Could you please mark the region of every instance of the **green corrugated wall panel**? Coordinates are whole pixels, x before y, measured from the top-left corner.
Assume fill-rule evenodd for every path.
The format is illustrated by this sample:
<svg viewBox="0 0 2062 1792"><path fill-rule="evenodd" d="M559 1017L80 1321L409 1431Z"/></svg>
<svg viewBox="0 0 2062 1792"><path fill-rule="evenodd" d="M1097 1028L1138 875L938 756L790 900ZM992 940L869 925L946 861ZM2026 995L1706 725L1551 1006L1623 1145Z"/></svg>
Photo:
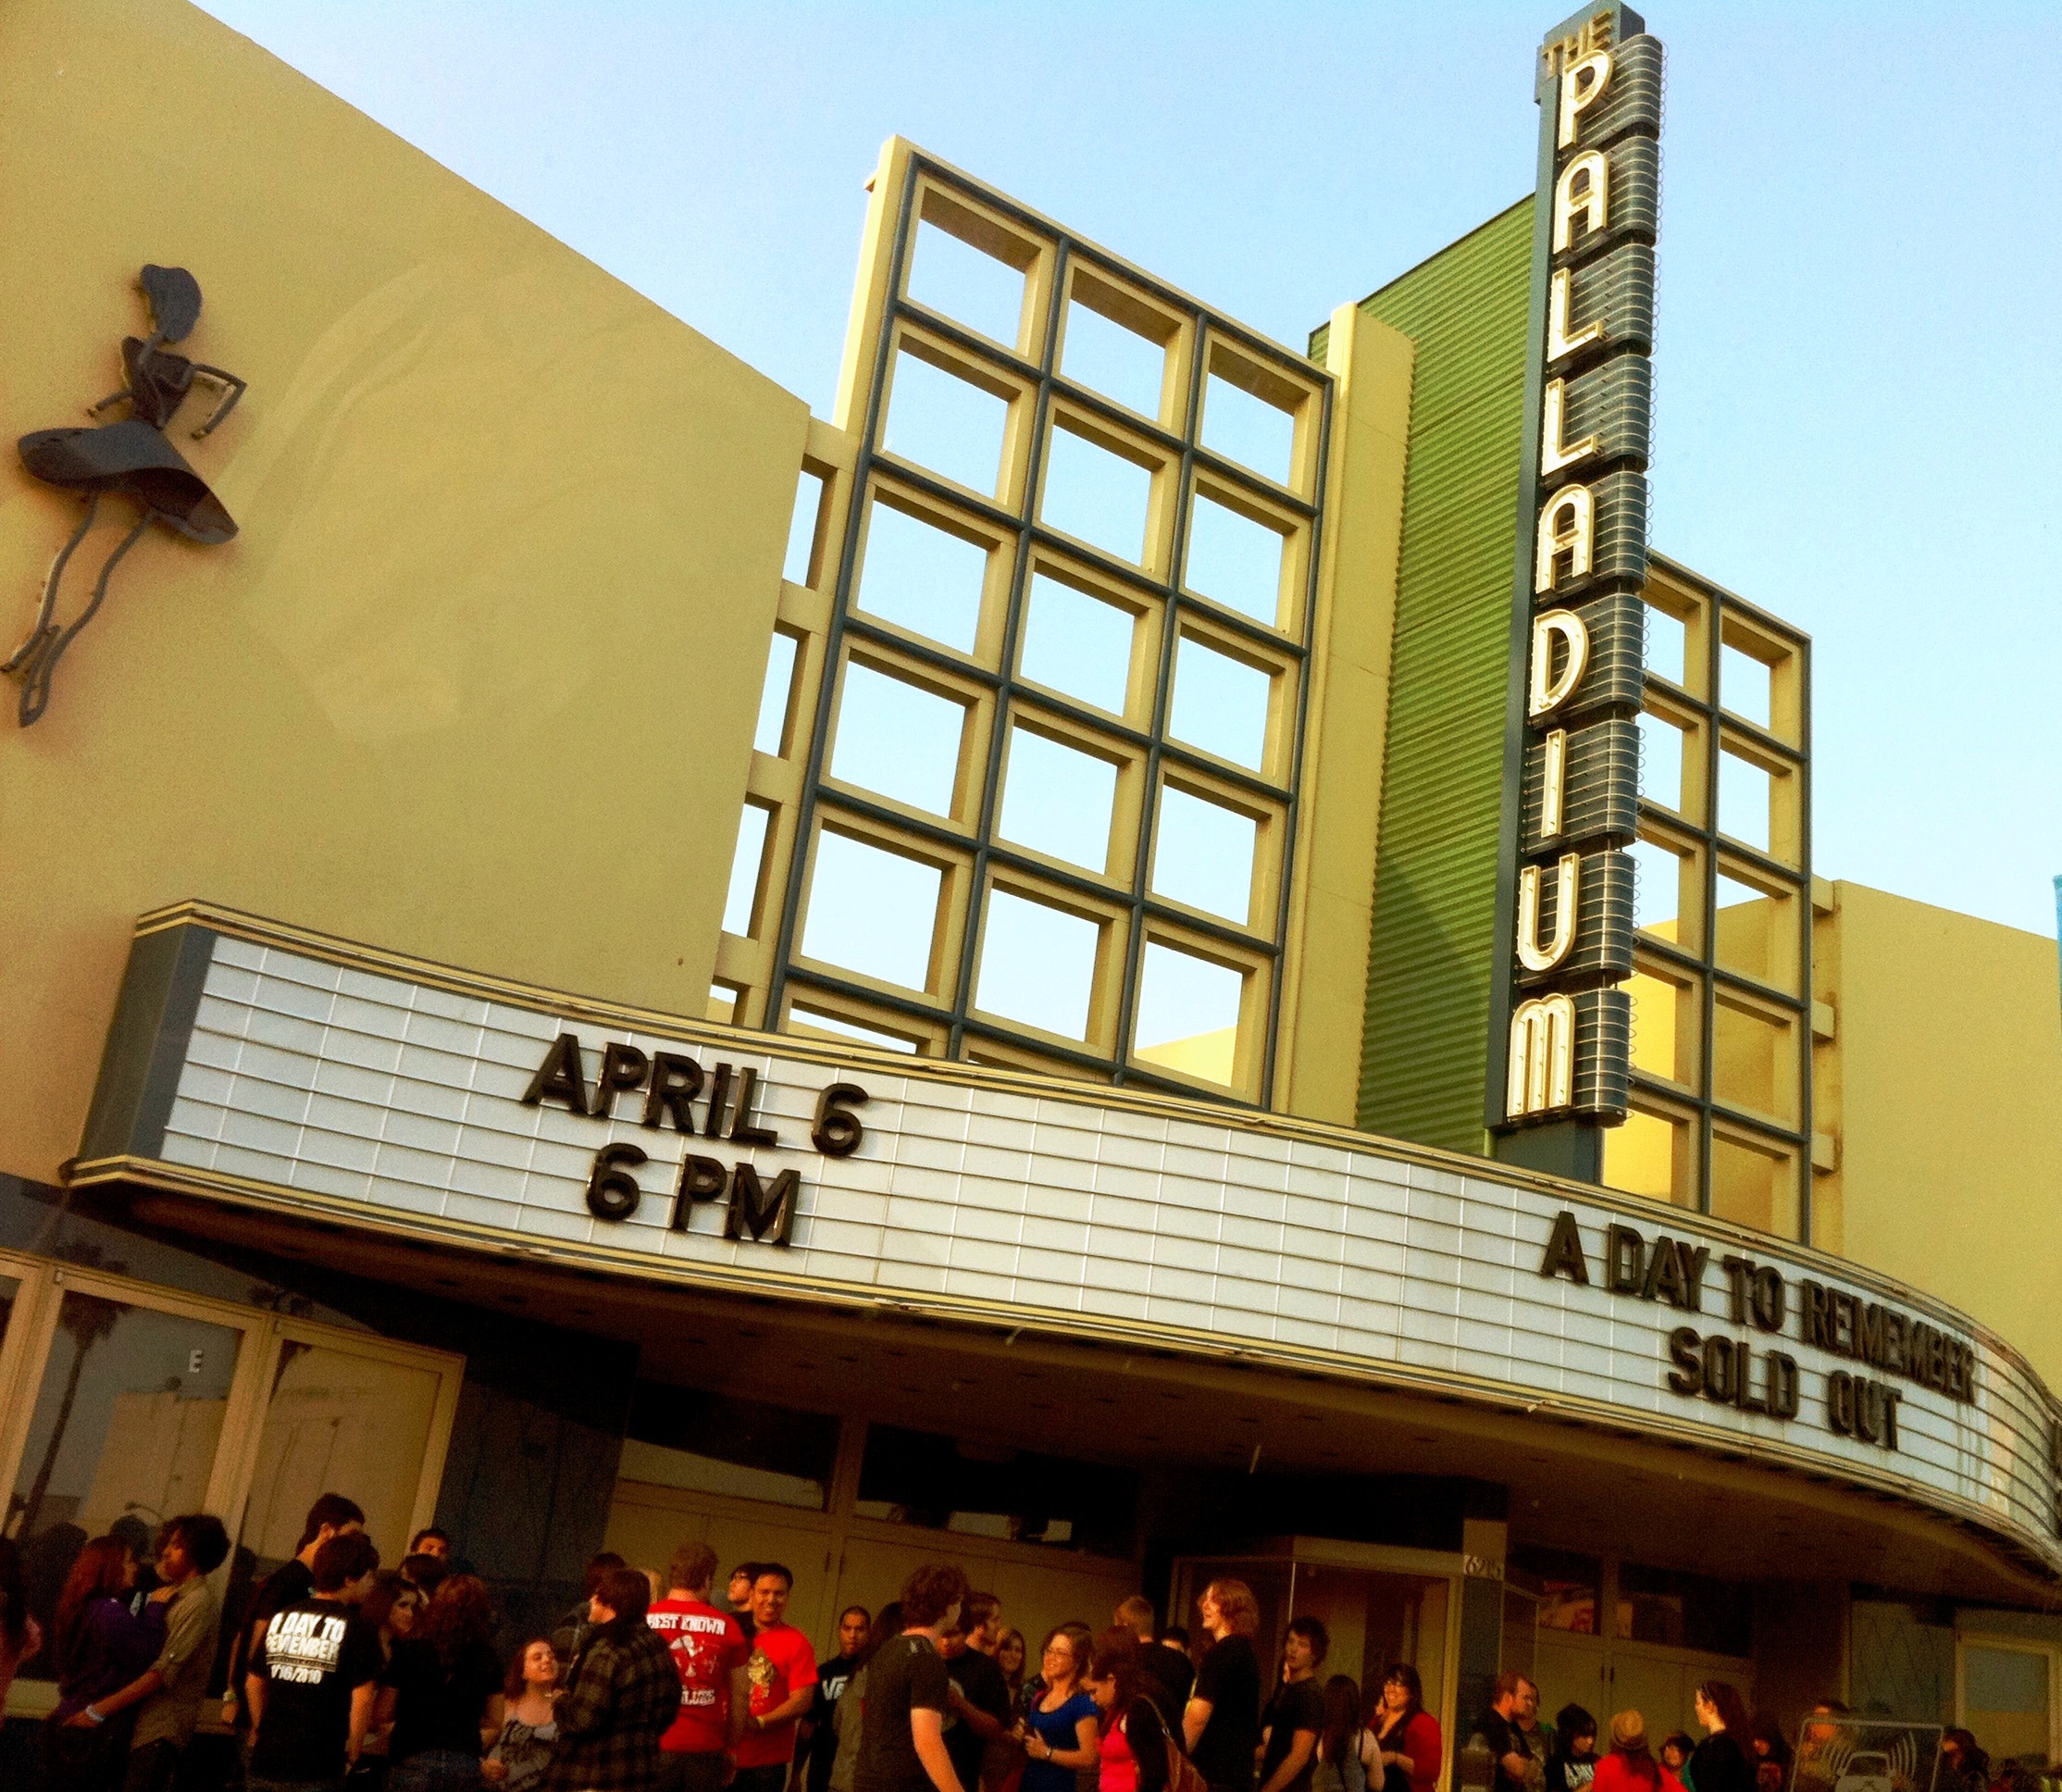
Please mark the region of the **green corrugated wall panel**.
<svg viewBox="0 0 2062 1792"><path fill-rule="evenodd" d="M1414 339L1416 356L1359 1108L1360 1124L1373 1130L1470 1152L1482 1151L1498 852L1534 208L1530 197L1366 300L1361 309Z"/></svg>

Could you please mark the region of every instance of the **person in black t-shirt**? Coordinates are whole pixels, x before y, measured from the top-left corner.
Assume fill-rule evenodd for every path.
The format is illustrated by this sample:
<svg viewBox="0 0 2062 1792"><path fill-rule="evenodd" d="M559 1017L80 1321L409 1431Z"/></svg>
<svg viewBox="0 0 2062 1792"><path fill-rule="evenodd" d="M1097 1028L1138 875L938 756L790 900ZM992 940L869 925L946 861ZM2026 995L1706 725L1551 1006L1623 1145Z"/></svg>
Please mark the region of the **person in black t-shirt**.
<svg viewBox="0 0 2062 1792"><path fill-rule="evenodd" d="M245 1783L250 1792L339 1784L355 1761L373 1723L377 1678L382 1665L378 1632L354 1611L378 1569L378 1551L361 1531L333 1537L316 1550L310 1597L285 1606L269 1617L252 1656L244 1691L255 1731Z"/></svg>
<svg viewBox="0 0 2062 1792"><path fill-rule="evenodd" d="M1261 1792L1309 1792L1316 1762L1315 1745L1325 1725L1324 1698L1317 1672L1329 1650L1327 1628L1317 1618L1305 1616L1291 1620L1285 1636L1281 1678L1263 1716L1263 1748Z"/></svg>
<svg viewBox="0 0 2062 1792"><path fill-rule="evenodd" d="M1184 1739L1195 1765L1213 1792L1251 1792L1260 1733L1261 1671L1250 1639L1259 1625L1259 1606L1248 1586L1235 1579L1222 1579L1207 1585L1198 1602L1203 1627L1212 1640L1202 1660L1183 1718Z"/></svg>
<svg viewBox="0 0 2062 1792"><path fill-rule="evenodd" d="M503 1674L491 1641L492 1614L484 1584L473 1575L457 1574L442 1580L408 1636L396 1641L384 1674L379 1717L391 1717L387 1792L427 1792L429 1787L461 1782L478 1768L486 1732L499 1732Z"/></svg>
<svg viewBox="0 0 2062 1792"><path fill-rule="evenodd" d="M1185 1651L1156 1639L1154 1607L1142 1595L1134 1595L1120 1602L1113 1612L1112 1624L1134 1636L1137 1644L1134 1663L1141 1690L1153 1699L1171 1732L1179 1735L1179 1722L1195 1683L1196 1669Z"/></svg>
<svg viewBox="0 0 2062 1792"><path fill-rule="evenodd" d="M944 1720L950 1695L946 1665L938 1649L938 1636L956 1623L968 1590L964 1576L956 1567L920 1568L908 1579L901 1597L904 1629L881 1646L867 1662L859 1750L853 1775L854 1792L964 1792L944 1741Z"/></svg>
<svg viewBox="0 0 2062 1792"><path fill-rule="evenodd" d="M1010 1687L993 1656L1002 1630L1000 1602L994 1594L971 1590L964 1600L960 1624L963 1638L960 1649L940 1649L947 1657L951 1717L957 1721L947 1731L948 1747L965 1792L975 1792L983 1778L983 1764L1008 1735L1013 1718Z"/></svg>
<svg viewBox="0 0 2062 1792"><path fill-rule="evenodd" d="M1523 1674L1509 1669L1498 1676L1493 1705L1476 1722L1475 1728L1488 1745L1496 1764L1491 1792L1525 1792L1543 1773L1543 1767L1534 1753L1522 1724L1523 1717L1537 1711L1538 1686Z"/></svg>
<svg viewBox="0 0 2062 1792"><path fill-rule="evenodd" d="M310 1507L295 1553L261 1583L236 1625L228 1682L224 1693L224 1721L234 1724L249 1721L241 1699L250 1659L270 1617L287 1606L306 1600L313 1591L312 1566L318 1549L334 1537L363 1531L364 1511L354 1501L339 1494L324 1493Z"/></svg>
<svg viewBox="0 0 2062 1792"><path fill-rule="evenodd" d="M827 1792L838 1739L834 1724L837 1708L862 1660L871 1621L865 1607L853 1605L839 1613L837 1631L838 1651L833 1657L819 1663L817 1682L811 1709L799 1732L798 1757L805 1762L807 1792Z"/></svg>

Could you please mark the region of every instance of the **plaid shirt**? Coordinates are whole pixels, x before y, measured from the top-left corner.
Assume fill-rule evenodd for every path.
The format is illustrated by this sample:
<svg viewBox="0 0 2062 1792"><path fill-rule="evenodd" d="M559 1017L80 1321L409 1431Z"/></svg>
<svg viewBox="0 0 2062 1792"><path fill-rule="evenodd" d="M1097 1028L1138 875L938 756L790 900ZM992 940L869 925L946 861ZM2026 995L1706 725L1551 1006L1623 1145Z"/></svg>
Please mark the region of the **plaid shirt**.
<svg viewBox="0 0 2062 1792"><path fill-rule="evenodd" d="M608 1623L592 1631L568 1671L567 1688L556 1710L558 1738L545 1783L549 1792L652 1792L660 1778L659 1737L678 1713L679 1679L665 1643L642 1621Z"/></svg>

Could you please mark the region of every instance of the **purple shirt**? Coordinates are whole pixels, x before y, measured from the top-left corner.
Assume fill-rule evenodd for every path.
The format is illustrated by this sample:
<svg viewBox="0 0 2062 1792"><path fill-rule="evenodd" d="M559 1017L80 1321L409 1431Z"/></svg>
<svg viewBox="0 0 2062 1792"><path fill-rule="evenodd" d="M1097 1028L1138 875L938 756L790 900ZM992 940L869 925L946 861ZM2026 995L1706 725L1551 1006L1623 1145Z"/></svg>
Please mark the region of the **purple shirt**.
<svg viewBox="0 0 2062 1792"><path fill-rule="evenodd" d="M60 1698L51 1721L60 1724L93 1701L124 1687L153 1665L166 1638L165 1603L145 1603L142 1616L131 1615L125 1602L105 1596L89 1604L75 1640L59 1667Z"/></svg>

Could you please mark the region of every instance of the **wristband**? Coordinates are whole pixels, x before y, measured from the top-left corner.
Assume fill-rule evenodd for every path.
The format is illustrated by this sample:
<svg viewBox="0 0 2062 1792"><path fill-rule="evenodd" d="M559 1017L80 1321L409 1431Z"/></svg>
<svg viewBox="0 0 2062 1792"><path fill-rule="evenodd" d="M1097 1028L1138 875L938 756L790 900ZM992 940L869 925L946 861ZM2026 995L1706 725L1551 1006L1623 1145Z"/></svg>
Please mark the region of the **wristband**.
<svg viewBox="0 0 2062 1792"><path fill-rule="evenodd" d="M94 1726L105 1724L106 1720L105 1716L97 1711L91 1702L83 1710L83 1713Z"/></svg>

